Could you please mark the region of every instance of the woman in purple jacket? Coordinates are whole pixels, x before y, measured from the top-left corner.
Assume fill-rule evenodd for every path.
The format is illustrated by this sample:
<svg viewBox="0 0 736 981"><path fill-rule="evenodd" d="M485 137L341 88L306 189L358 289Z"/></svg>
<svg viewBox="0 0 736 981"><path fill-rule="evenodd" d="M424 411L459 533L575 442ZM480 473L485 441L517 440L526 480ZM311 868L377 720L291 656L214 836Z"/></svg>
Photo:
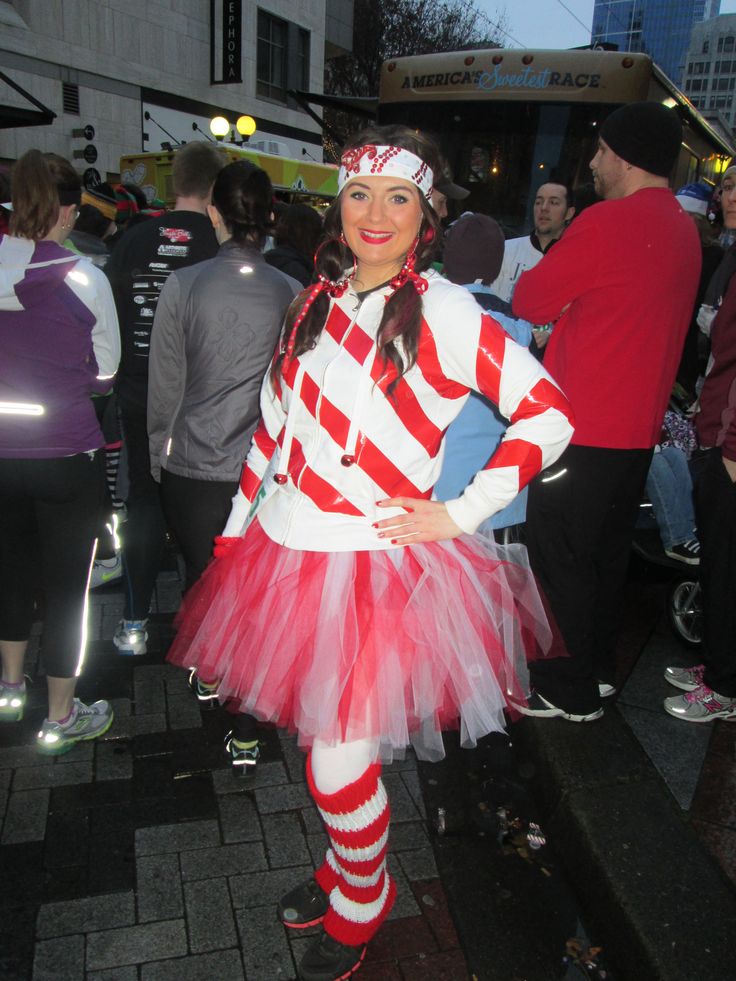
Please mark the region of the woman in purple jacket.
<svg viewBox="0 0 736 981"><path fill-rule="evenodd" d="M22 720L26 699L24 659L33 619L35 588L39 580L45 597L44 663L48 687L48 714L36 738L39 752L61 754L79 741L96 738L110 728L114 712L105 700L87 706L74 696L76 681L83 669L86 644L87 589L96 547L96 531L104 487L103 440L90 395L109 391L119 361L119 335L112 293L105 276L88 261L60 246L74 224L81 198L80 176L64 158L31 149L14 166L10 233L0 236L0 554L0 722Z"/></svg>

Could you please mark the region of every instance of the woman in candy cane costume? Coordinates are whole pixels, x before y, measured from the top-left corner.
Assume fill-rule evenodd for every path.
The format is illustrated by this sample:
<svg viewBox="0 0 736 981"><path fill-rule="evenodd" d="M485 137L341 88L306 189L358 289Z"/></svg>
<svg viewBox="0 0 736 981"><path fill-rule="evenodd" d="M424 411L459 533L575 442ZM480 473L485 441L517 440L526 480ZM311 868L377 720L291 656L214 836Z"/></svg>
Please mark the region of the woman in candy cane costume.
<svg viewBox="0 0 736 981"><path fill-rule="evenodd" d="M313 878L284 897L278 909L285 925L298 928L322 921L323 933L304 956L299 973L305 981L347 978L359 967L367 944L392 907L395 889L385 866L389 813L379 765L412 744L423 759L443 756L441 728L459 724L465 745L503 726L507 697L526 692L526 659L548 644L548 629L523 548L502 551L473 532L564 450L572 433L568 402L537 361L509 338L466 292L429 269L439 223L429 201L440 163L433 143L402 126L367 130L345 151L339 176L340 195L325 219L329 239L317 255L318 283L300 295L289 310L279 351L262 389L262 420L253 440L227 526L216 542L216 558L189 597L170 660L222 679L219 692L259 718L295 729L306 749L308 785L326 825L331 847ZM494 401L511 424L498 451L459 498L445 502L432 501L432 489L440 471L444 433L473 389Z"/></svg>

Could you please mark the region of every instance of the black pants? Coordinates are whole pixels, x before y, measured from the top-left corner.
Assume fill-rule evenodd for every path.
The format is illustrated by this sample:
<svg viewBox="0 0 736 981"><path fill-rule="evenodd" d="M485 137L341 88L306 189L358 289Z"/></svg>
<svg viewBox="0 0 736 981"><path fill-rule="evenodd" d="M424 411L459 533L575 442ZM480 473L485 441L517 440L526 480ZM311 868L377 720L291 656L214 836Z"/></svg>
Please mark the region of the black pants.
<svg viewBox="0 0 736 981"><path fill-rule="evenodd" d="M122 555L126 580L125 619L140 620L147 617L164 547L166 529L158 485L151 475L149 445L145 410L121 400L122 424L127 453L129 489L127 500L127 519L122 536Z"/></svg>
<svg viewBox="0 0 736 981"><path fill-rule="evenodd" d="M708 450L708 458L696 485L696 497L698 532L701 544L700 579L703 592L705 684L722 695L736 697L736 486L723 465L721 450Z"/></svg>
<svg viewBox="0 0 736 981"><path fill-rule="evenodd" d="M0 459L0 639L22 641L29 637L34 616L34 599L39 581L45 598L43 657L46 673L52 677L69 678L81 673L85 655L87 589L105 486L104 454L97 452L53 459Z"/></svg>
<svg viewBox="0 0 736 981"><path fill-rule="evenodd" d="M532 683L540 693L558 707L581 714L593 711L600 705L597 681L614 681L615 650L620 620L620 596L625 579L634 527L653 450L623 450L571 445L554 465L541 473L530 487L527 511L527 541L531 566L545 594L570 657L535 661L531 666Z"/></svg>
<svg viewBox="0 0 736 981"><path fill-rule="evenodd" d="M185 590L189 589L202 574L212 555L214 537L221 534L230 512L232 499L238 488L238 481L209 481L179 476L162 468L161 475L161 495L166 521L176 538L184 559L186 570Z"/></svg>
<svg viewBox="0 0 736 981"><path fill-rule="evenodd" d="M208 481L180 476L162 468L161 475L161 495L167 523L176 538L184 559L186 571L185 590L189 589L202 574L212 555L214 537L222 532L230 512L232 499L238 488L238 481ZM232 702L225 706L232 716L232 731L236 739L245 742L257 739L257 721L251 714L237 712Z"/></svg>

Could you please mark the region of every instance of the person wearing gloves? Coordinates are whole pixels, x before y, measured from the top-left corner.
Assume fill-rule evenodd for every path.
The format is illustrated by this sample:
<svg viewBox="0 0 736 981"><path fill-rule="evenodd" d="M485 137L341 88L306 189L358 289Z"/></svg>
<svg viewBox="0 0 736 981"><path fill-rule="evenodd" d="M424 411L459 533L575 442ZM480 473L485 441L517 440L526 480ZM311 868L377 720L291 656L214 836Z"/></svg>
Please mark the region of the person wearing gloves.
<svg viewBox="0 0 736 981"><path fill-rule="evenodd" d="M37 576L35 538L40 546L40 576L45 598L45 630L42 648L48 688L48 714L36 738L40 753L63 754L79 741L93 739L108 731L114 714L107 700L86 705L74 696L76 683L84 668L87 630L87 589L95 556L98 521L104 493L104 440L90 396L110 390L120 357L119 330L112 293L105 276L90 261L61 247L75 220L82 194L80 177L66 159L31 149L14 166L10 234L0 236L0 525L0 654L3 662L0 683L0 722L20 721L26 705L24 658L32 626Z"/></svg>
<svg viewBox="0 0 736 981"><path fill-rule="evenodd" d="M468 293L429 269L440 221L429 203L439 159L436 146L420 133L397 126L366 129L343 152L338 182L339 193L326 218L327 240L317 257L318 282L291 305L278 352L261 393L261 416L215 560L189 594L169 660L220 677L220 689L257 717L296 730L307 757L307 784L327 828L330 848L315 875L281 899L278 915L289 928L322 923L322 931L306 951L298 969L303 981L347 979L361 964L367 944L392 908L396 889L386 869L389 810L380 767L411 743L425 760L443 757L442 727L459 724L464 745L503 727L508 694L526 691L526 657L547 644L550 631L522 549L508 556L474 532L483 521L510 501L537 471L560 454L573 434L568 405L560 390L527 350L514 343ZM431 498L441 465L444 433L474 390L485 394L511 422L504 441L469 487L458 497L444 503Z"/></svg>

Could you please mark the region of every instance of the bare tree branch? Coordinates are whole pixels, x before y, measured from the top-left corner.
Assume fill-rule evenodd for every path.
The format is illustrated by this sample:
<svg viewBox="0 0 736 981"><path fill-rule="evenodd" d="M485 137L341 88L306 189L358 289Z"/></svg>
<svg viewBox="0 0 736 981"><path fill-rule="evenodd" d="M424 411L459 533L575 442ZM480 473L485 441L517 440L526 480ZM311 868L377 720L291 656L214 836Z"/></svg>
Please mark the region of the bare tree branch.
<svg viewBox="0 0 736 981"><path fill-rule="evenodd" d="M404 55L457 50L473 47L502 47L502 35L493 29L471 0L355 0L353 53L328 61L325 72L325 91L334 94L362 96L377 95L382 62Z"/></svg>

